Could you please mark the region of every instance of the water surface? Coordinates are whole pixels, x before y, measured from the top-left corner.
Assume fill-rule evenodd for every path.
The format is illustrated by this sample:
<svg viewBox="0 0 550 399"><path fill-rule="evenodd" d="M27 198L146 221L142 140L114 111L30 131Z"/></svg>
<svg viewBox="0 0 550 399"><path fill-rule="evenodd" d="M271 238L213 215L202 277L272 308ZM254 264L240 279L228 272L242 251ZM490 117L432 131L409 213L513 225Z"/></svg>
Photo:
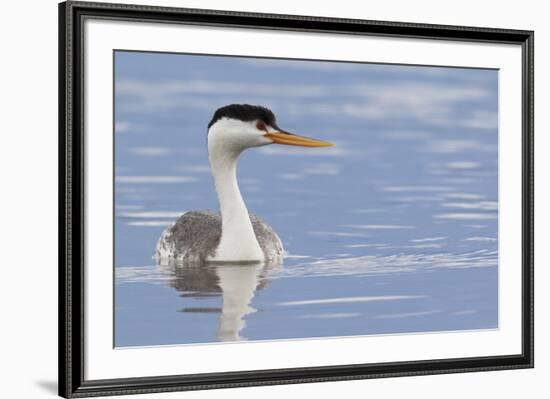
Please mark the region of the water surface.
<svg viewBox="0 0 550 399"><path fill-rule="evenodd" d="M125 52L115 53L115 346L130 346L199 343L241 340L260 340L497 328L498 322L497 72L491 70L313 62ZM314 149L274 145L246 151L239 162L239 183L249 209L271 224L281 237L288 255L282 264L190 267L157 266L152 258L158 236L183 212L195 209L218 209L207 159L206 126L216 108L233 102L266 105L276 113L281 128L336 143L335 147Z"/></svg>

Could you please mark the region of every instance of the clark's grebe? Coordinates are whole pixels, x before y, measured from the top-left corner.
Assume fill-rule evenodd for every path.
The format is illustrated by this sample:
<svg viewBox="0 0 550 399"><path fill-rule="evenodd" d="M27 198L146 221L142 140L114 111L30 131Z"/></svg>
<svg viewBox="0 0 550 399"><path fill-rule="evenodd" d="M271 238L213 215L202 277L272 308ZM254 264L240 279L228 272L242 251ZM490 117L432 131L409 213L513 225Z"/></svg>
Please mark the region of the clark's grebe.
<svg viewBox="0 0 550 399"><path fill-rule="evenodd" d="M157 244L156 253L157 260L161 263L170 262L252 262L273 261L283 256L283 247L280 239L270 226L253 214L249 214L238 186L236 173L238 157L244 149L272 144L280 144L309 147L322 147L333 146L330 143L289 133L278 127L273 112L265 107L245 104L233 104L217 109L208 125L208 153L211 170L218 197L221 215L208 210L191 211L184 214L163 232Z"/></svg>

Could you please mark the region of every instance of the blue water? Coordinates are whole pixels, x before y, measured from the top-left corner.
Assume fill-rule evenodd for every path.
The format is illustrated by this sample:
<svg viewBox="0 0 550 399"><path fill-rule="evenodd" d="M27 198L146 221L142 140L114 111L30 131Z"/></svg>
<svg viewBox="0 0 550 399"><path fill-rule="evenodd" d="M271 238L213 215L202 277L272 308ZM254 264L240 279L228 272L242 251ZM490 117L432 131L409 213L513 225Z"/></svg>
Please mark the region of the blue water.
<svg viewBox="0 0 550 399"><path fill-rule="evenodd" d="M115 346L181 344L241 340L259 340L498 328L498 151L498 72L491 70L298 61L126 52L115 52ZM279 233L288 254L282 265L177 267L155 265L152 257L159 234L185 210L218 208L207 161L206 126L216 108L231 103L259 103L272 109L283 129L335 143L336 147L316 149L273 145L246 151L239 162L239 182L249 210L261 216Z"/></svg>

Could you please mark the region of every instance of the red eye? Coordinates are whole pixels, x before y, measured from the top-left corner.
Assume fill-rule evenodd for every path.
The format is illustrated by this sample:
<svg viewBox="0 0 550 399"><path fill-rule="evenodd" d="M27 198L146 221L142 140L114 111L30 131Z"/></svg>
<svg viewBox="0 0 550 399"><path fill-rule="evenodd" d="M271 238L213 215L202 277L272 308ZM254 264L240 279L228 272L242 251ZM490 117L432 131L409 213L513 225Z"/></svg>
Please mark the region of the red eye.
<svg viewBox="0 0 550 399"><path fill-rule="evenodd" d="M260 121L260 122L257 123L256 126L258 130L267 131L267 128L265 123Z"/></svg>

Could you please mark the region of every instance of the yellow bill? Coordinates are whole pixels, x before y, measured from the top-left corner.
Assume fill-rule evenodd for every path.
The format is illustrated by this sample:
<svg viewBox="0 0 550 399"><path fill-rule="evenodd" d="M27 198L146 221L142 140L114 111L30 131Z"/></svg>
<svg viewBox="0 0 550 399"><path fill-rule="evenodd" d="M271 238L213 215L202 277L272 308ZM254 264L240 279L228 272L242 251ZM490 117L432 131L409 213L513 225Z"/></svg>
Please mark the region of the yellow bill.
<svg viewBox="0 0 550 399"><path fill-rule="evenodd" d="M284 132L274 132L270 133L266 133L264 136L272 140L274 143L279 144L299 146L308 147L329 147L335 145L331 143L324 141L306 137Z"/></svg>

